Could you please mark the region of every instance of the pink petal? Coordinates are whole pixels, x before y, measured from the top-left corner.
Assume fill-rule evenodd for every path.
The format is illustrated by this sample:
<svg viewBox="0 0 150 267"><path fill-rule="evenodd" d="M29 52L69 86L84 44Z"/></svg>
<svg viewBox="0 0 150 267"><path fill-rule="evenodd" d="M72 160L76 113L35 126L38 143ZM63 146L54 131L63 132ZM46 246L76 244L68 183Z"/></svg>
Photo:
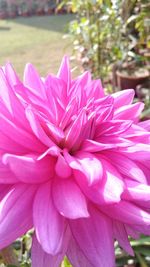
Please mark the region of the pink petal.
<svg viewBox="0 0 150 267"><path fill-rule="evenodd" d="M112 95L114 99L114 107L117 108L122 107L122 106L131 104L133 100L135 93L136 92L132 89L127 89L125 90L124 90L117 92L113 94Z"/></svg>
<svg viewBox="0 0 150 267"><path fill-rule="evenodd" d="M134 103L136 104L129 105L125 105L117 109L114 114L114 118L116 121L116 119L124 120L128 119L126 120L131 120L136 121L139 117L140 116L142 111L144 107L144 104L142 103Z"/></svg>
<svg viewBox="0 0 150 267"><path fill-rule="evenodd" d="M37 115L32 109L31 107L27 107L26 110L26 115L29 122L32 130L36 137L45 145L49 147L55 146L55 144L48 136L43 129L40 123L39 119Z"/></svg>
<svg viewBox="0 0 150 267"><path fill-rule="evenodd" d="M146 121L139 122L139 126L144 128L145 130L150 131L150 120L146 120Z"/></svg>
<svg viewBox="0 0 150 267"><path fill-rule="evenodd" d="M84 125L86 121L86 112L83 108L81 111L74 121L70 128L68 129L67 130L65 141L65 145L68 149L72 149L71 148L76 150L80 144L80 143L82 140L83 139L79 138L81 133L82 133L84 126Z"/></svg>
<svg viewBox="0 0 150 267"><path fill-rule="evenodd" d="M103 122L112 120L114 115L114 109L113 104L108 104L110 105L106 105L106 107L102 105L101 107L101 104L98 111L96 108L97 113L96 120L96 124L98 125Z"/></svg>
<svg viewBox="0 0 150 267"><path fill-rule="evenodd" d="M20 84L21 83L18 76L14 70L11 64L9 63L8 62L5 66L5 71L6 77L9 82L11 86L13 86L17 84Z"/></svg>
<svg viewBox="0 0 150 267"><path fill-rule="evenodd" d="M111 165L107 162L101 157L101 159L100 160L103 166L104 172L103 176L100 181L96 184L88 185L84 175L80 173L81 172L75 170L74 172L74 176L77 182L86 196L95 203L100 205L104 205L119 202L121 198L121 195L124 189L124 185L121 178L119 173L114 169L112 165Z"/></svg>
<svg viewBox="0 0 150 267"><path fill-rule="evenodd" d="M128 253L132 256L134 256L134 252L132 248L128 239L128 235L125 227L124 224L123 224L118 221L114 220L113 223L113 225L114 235L116 239L119 243L120 246Z"/></svg>
<svg viewBox="0 0 150 267"><path fill-rule="evenodd" d="M0 201L4 198L7 193L12 189L12 185L2 184L1 183L0 190Z"/></svg>
<svg viewBox="0 0 150 267"><path fill-rule="evenodd" d="M29 90L39 97L43 99L46 99L46 94L45 90L44 85L39 75L36 70L33 66L32 64L28 63L25 68L24 73L24 83L27 88L28 86L28 90Z"/></svg>
<svg viewBox="0 0 150 267"><path fill-rule="evenodd" d="M37 239L35 235L34 235L32 243L32 249L31 253L32 261L32 267L59 267L64 257L66 250L66 246L63 246L63 248L62 252L54 256L45 252L42 248Z"/></svg>
<svg viewBox="0 0 150 267"><path fill-rule="evenodd" d="M67 252L67 257L72 265L76 267L93 267L93 263L91 266L91 264L87 258L85 256L77 244L73 237L72 237L69 243L69 244Z"/></svg>
<svg viewBox="0 0 150 267"><path fill-rule="evenodd" d="M0 183L3 184L7 184L18 183L19 181L9 167L7 166L3 163L1 157L0 159Z"/></svg>
<svg viewBox="0 0 150 267"><path fill-rule="evenodd" d="M66 83L67 89L66 87L67 91L67 93L70 87L71 81L71 74L69 64L69 60L67 56L64 56L63 60L62 60L60 68L58 72L57 76L63 80L64 80L64 82Z"/></svg>
<svg viewBox="0 0 150 267"><path fill-rule="evenodd" d="M18 126L18 125L9 120L6 116L5 118L0 112L0 126L1 124L0 130L1 132L12 140L16 142L14 143L17 143L30 151L34 150L35 151L42 151L45 147L36 139L34 135L30 134L30 132L25 131L23 128L19 127Z"/></svg>
<svg viewBox="0 0 150 267"><path fill-rule="evenodd" d="M129 157L134 160L137 159L135 160L144 161L150 159L150 146L149 144L145 144L140 143L136 144L132 146L122 148L121 151L122 152L128 157Z"/></svg>
<svg viewBox="0 0 150 267"><path fill-rule="evenodd" d="M34 224L38 240L45 252L55 255L62 249L62 243L65 227L64 223L64 219L57 211L53 203L51 193L51 183L49 182L44 184L39 188L35 197L33 211Z"/></svg>
<svg viewBox="0 0 150 267"><path fill-rule="evenodd" d="M54 176L54 169L55 159L52 157L45 157L44 159L38 160L37 161L36 156L31 154L23 156L18 156L9 154L5 154L3 157L3 161L6 165L6 167L8 163L8 167L15 176L18 179L23 182L28 183L40 183L48 180L52 177Z"/></svg>
<svg viewBox="0 0 150 267"><path fill-rule="evenodd" d="M79 76L75 81L74 79L74 82L70 90L70 94L71 98L72 98L76 97L78 101L78 105L81 107L84 107L86 104L86 89L89 84L91 81L91 74L87 71L85 72Z"/></svg>
<svg viewBox="0 0 150 267"><path fill-rule="evenodd" d="M86 200L83 194L77 185L71 178L69 179L64 179L66 180L60 179L55 177L55 179L53 185L53 192L52 190L53 195L54 203L57 209L61 215L71 219L74 219L84 217L88 217L89 215L88 213Z"/></svg>
<svg viewBox="0 0 150 267"><path fill-rule="evenodd" d="M132 121L128 120L124 121L125 120L114 120L110 121L102 122L100 126L96 128L95 138L96 137L103 135L111 136L114 135L119 135L125 132L131 127Z"/></svg>
<svg viewBox="0 0 150 267"><path fill-rule="evenodd" d="M81 171L86 177L88 184L91 185L98 182L101 178L103 174L103 168L101 163L95 156L90 153L86 152L81 152L81 151L76 153L75 156L72 156L66 152L65 150L64 155L67 161L71 168Z"/></svg>
<svg viewBox="0 0 150 267"><path fill-rule="evenodd" d="M72 170L69 165L66 161L64 157L60 154L59 154L55 167L56 174L60 177L65 178L69 177L70 175L71 177L72 171Z"/></svg>
<svg viewBox="0 0 150 267"><path fill-rule="evenodd" d="M57 106L59 109L61 117L63 117L62 116L67 104L67 96L66 85L65 81L60 78L58 78L52 75L48 75L45 80L46 90L47 95L49 103L49 104L52 103L52 98L55 98L57 101L58 106ZM52 105L51 108L52 109L53 109Z"/></svg>
<svg viewBox="0 0 150 267"><path fill-rule="evenodd" d="M150 214L134 204L130 203L132 202L124 201L123 200L119 202L119 203L106 206L105 206L104 210L102 207L103 212L107 214L111 217L124 223L126 223L130 225L144 225L142 226L150 225Z"/></svg>
<svg viewBox="0 0 150 267"><path fill-rule="evenodd" d="M150 143L150 132L147 131L138 125L133 124L130 128L126 134L126 138L131 140L132 141L136 143Z"/></svg>
<svg viewBox="0 0 150 267"><path fill-rule="evenodd" d="M125 199L130 201L131 200L140 201L141 205L142 205L143 202L146 202L148 206L150 203L150 186L148 185L139 183L134 181L126 180L126 190L124 192L122 197Z"/></svg>
<svg viewBox="0 0 150 267"><path fill-rule="evenodd" d="M147 181L145 175L140 167L132 160L120 153L111 151L110 152L106 152L105 150L105 154L110 162L114 163L113 164L120 173L126 176L142 183L147 183Z"/></svg>
<svg viewBox="0 0 150 267"><path fill-rule="evenodd" d="M63 115L61 119L60 124L59 126L63 129L65 129L66 128L69 123L70 125L70 121L73 115L76 114L77 110L77 105L76 105L77 103L76 98L75 98L71 99L71 100L66 107L65 113Z"/></svg>
<svg viewBox="0 0 150 267"><path fill-rule="evenodd" d="M94 80L93 82L92 80L89 86L87 86L86 91L87 97L90 98L95 97L93 98L97 99L101 98L105 96L104 93L104 91L102 85L101 80Z"/></svg>
<svg viewBox="0 0 150 267"><path fill-rule="evenodd" d="M3 103L1 103L1 105L4 104L7 109L9 112L11 116L11 119L16 122L14 123L18 123L21 125L26 128L28 128L27 121L24 114L24 108L23 106L16 95L15 94L8 81L2 69L0 69L0 96ZM2 113L2 110L1 111Z"/></svg>
<svg viewBox="0 0 150 267"><path fill-rule="evenodd" d="M32 228L32 203L36 188L35 186L30 186L18 184L18 185L13 186L0 202L0 248L6 247L7 246L27 231Z"/></svg>
<svg viewBox="0 0 150 267"><path fill-rule="evenodd" d="M0 150L9 152L10 153L19 154L26 153L24 154L28 153L28 149L14 141L15 140L10 139L10 138L0 131Z"/></svg>
<svg viewBox="0 0 150 267"><path fill-rule="evenodd" d="M116 146L116 144L108 144L97 142L92 140L86 139L83 143L81 149L82 151L91 152L97 152L105 150L109 150L109 149L117 147Z"/></svg>
<svg viewBox="0 0 150 267"><path fill-rule="evenodd" d="M90 212L90 217L85 219L74 220L70 221L70 224L71 230L76 241L79 247L84 254L87 258L93 267L108 267L112 266L113 267L115 266L114 257L114 248L112 230L112 225L110 219L101 213L97 210L93 208L92 208Z"/></svg>
<svg viewBox="0 0 150 267"><path fill-rule="evenodd" d="M53 137L56 142L61 142L64 138L65 137L64 132L61 130L62 129L53 124L48 121L45 122L45 123L47 127L49 132L51 133L49 134Z"/></svg>
<svg viewBox="0 0 150 267"><path fill-rule="evenodd" d="M133 229L133 225L126 225L128 224L124 225L127 233L128 235L129 236L133 238L134 239L139 239L140 237L140 235L135 228L135 226Z"/></svg>

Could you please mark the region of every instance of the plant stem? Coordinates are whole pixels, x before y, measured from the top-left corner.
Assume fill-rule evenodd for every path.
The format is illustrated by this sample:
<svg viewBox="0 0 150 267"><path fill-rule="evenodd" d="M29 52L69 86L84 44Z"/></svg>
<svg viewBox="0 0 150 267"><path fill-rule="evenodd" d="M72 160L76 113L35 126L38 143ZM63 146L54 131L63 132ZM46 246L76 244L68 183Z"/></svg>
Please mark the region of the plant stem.
<svg viewBox="0 0 150 267"><path fill-rule="evenodd" d="M16 255L15 254L12 246L8 246L10 247L7 247L1 250L0 253L3 259L5 264L11 264L19 267L19 263Z"/></svg>

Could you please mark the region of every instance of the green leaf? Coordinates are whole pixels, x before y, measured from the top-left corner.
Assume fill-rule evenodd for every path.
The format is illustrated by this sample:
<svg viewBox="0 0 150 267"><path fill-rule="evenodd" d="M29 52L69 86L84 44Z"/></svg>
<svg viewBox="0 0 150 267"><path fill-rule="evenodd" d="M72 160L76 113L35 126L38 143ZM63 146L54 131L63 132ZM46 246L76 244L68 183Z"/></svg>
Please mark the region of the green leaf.
<svg viewBox="0 0 150 267"><path fill-rule="evenodd" d="M150 245L150 237L142 237L138 240L133 240L129 243L131 243L131 246L135 247L134 246L146 245Z"/></svg>
<svg viewBox="0 0 150 267"><path fill-rule="evenodd" d="M69 262L66 256L65 259L64 259L62 267L72 267L72 266Z"/></svg>
<svg viewBox="0 0 150 267"><path fill-rule="evenodd" d="M139 261L141 267L148 267L148 266L145 260L140 254L136 252L136 255Z"/></svg>

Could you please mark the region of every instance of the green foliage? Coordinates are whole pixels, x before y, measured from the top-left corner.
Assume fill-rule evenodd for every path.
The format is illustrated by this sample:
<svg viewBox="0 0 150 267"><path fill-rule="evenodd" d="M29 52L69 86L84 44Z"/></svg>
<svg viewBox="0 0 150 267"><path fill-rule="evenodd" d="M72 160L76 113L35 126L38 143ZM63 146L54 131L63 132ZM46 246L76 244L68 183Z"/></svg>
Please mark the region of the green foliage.
<svg viewBox="0 0 150 267"><path fill-rule="evenodd" d="M75 13L76 17L69 25L69 32L73 39L74 51L76 56L81 63L83 70L87 69L91 71L95 79L101 77L102 81L108 78L109 74L112 69L113 63L120 62L122 63L135 62L136 67L144 65L147 60L146 56L140 54L138 50L140 49L141 43L146 41L150 48L150 38L149 34L150 30L150 4L148 0L114 0L116 1L108 0L107 1L101 0L87 0L83 1L71 0L65 0L61 2L61 6L64 4L69 6L70 9Z"/></svg>
<svg viewBox="0 0 150 267"><path fill-rule="evenodd" d="M150 237L142 236L141 237L139 240L130 240L130 243L134 251L135 255L134 257L130 256L124 252L123 251L117 244L116 249L116 257L117 267L122 267L127 264L130 263L134 264L131 266L135 266L146 267L150 266Z"/></svg>
<svg viewBox="0 0 150 267"><path fill-rule="evenodd" d="M74 49L81 61L84 69L90 69L94 77L95 78L100 77L105 78L110 70L110 65L118 59L121 59L122 55L120 48L115 44L119 42L121 35L120 36L121 22L120 17L118 17L119 7L120 0L118 1L118 5L114 5L110 0L105 1L101 0L91 1L93 0L79 1L74 1L64 1L69 5L71 5L72 11L76 13L76 19L70 23L69 31L73 38Z"/></svg>

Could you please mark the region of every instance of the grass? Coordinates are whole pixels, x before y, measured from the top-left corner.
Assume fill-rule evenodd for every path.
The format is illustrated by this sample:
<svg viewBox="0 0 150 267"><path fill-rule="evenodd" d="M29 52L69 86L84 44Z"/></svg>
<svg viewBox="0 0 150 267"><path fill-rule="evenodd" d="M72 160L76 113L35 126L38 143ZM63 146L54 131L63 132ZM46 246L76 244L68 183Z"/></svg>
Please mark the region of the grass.
<svg viewBox="0 0 150 267"><path fill-rule="evenodd" d="M65 28L67 23L72 19L72 15L54 15L52 16L35 17L23 18L19 18L11 20L0 20L0 65L4 65L7 61L11 62L21 77L22 77L24 67L27 62L30 62L35 65L41 75L45 76L48 72L57 73L58 68L61 60L64 54L71 55L72 48L69 40L63 38Z"/></svg>

